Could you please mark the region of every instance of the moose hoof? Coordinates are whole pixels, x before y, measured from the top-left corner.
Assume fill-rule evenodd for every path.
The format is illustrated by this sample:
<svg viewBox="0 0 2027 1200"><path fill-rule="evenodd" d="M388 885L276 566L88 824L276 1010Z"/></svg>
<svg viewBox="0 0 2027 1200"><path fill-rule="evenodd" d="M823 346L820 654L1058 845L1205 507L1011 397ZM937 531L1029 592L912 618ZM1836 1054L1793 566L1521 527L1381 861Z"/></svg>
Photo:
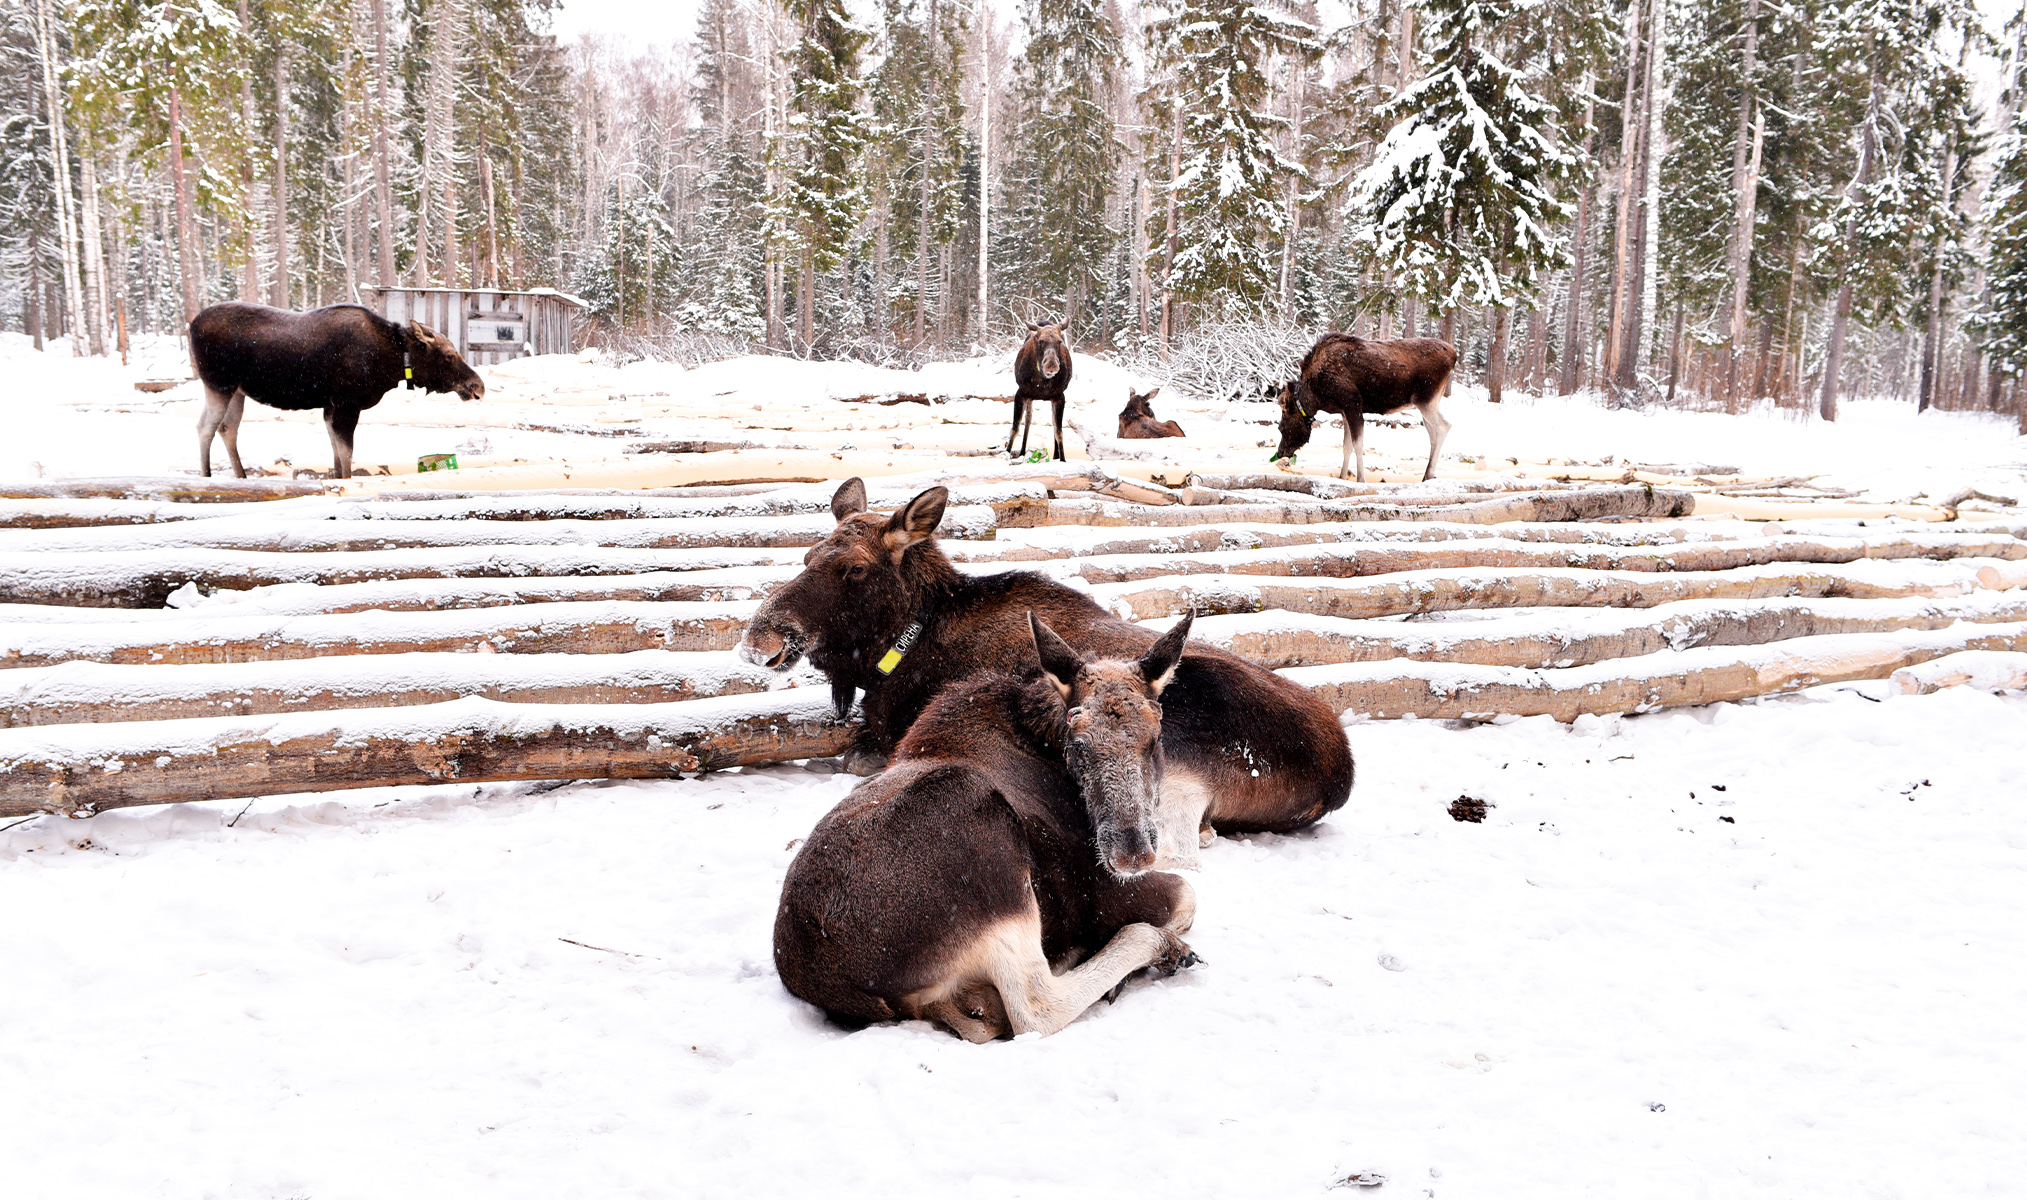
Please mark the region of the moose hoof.
<svg viewBox="0 0 2027 1200"><path fill-rule="evenodd" d="M851 750L844 756L842 764L844 770L851 774L863 777L876 775L886 768L889 759L886 755L862 750Z"/></svg>
<svg viewBox="0 0 2027 1200"><path fill-rule="evenodd" d="M1173 975L1186 968L1199 965L1202 961L1187 944L1170 932L1161 929L1165 944L1150 966L1164 975Z"/></svg>

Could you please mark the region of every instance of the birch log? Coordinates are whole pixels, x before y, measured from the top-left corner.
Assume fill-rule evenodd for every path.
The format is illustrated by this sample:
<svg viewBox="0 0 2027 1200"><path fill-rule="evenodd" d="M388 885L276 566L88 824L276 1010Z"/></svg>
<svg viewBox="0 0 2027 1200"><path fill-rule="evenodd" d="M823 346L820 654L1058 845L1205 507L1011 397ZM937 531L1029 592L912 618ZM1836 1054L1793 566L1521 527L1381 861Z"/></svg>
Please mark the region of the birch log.
<svg viewBox="0 0 2027 1200"><path fill-rule="evenodd" d="M1894 690L1901 695L1927 694L1953 687L1966 686L1989 691L2027 689L2027 652L1995 650L1967 650L1934 659L1895 671L1890 678Z"/></svg>
<svg viewBox="0 0 2027 1200"><path fill-rule="evenodd" d="M1411 572L1366 579L1273 580L1269 577L1220 575L1180 576L1092 587L1093 599L1119 615L1138 620L1195 612L1199 614L1255 612L1276 608L1318 615L1362 618L1468 609L1527 607L1647 607L1687 599L1743 599L1785 596L1873 598L1961 596L1980 588L1980 571L2012 568L2013 564L1963 560L1955 563L1868 562L1819 567L1780 564L1723 571L1664 574L1574 570L1508 571L1470 568Z"/></svg>
<svg viewBox="0 0 2027 1200"><path fill-rule="evenodd" d="M587 654L622 653L639 650L720 651L732 649L759 604L750 601L714 603L571 603L435 612L365 612L262 619L241 614L205 615L131 623L33 624L0 625L0 667L29 668L81 661L142 665L220 663L305 659L333 655L376 655L422 653Z"/></svg>
<svg viewBox="0 0 2027 1200"><path fill-rule="evenodd" d="M826 688L655 705L515 705L474 698L427 706L254 717L72 725L0 730L0 817L47 812L76 816L132 805L230 799L394 785L463 784L533 779L667 778L682 772L832 755L844 750L853 728L835 718Z"/></svg>
<svg viewBox="0 0 2027 1200"><path fill-rule="evenodd" d="M518 704L654 704L766 691L778 681L773 671L743 663L728 653L645 650L627 653L510 655L430 652L370 656L342 655L300 660L184 665L118 665L77 660L50 667L0 671L0 727L43 726L81 722L146 721L435 704L471 696ZM806 685L821 682L812 670L793 677Z"/></svg>
<svg viewBox="0 0 2027 1200"><path fill-rule="evenodd" d="M1566 723L1581 715L1624 714L1748 699L1829 683L1884 679L1900 669L1965 650L2027 651L2027 624L1959 626L1943 630L1798 638L1765 646L1698 649L1619 659L1593 665L1544 670L1457 664L1362 663L1288 669L1281 674L1314 690L1340 711L1378 718L1414 717L1487 720L1500 715L1548 715Z"/></svg>
<svg viewBox="0 0 2027 1200"><path fill-rule="evenodd" d="M1358 620L1278 612L1211 616L1198 619L1191 638L1226 649L1269 668L1402 659L1535 668L1558 668L1695 647L1768 644L1797 637L1947 627L1958 622L2002 623L2027 621L2027 592L1977 592L1960 598L1931 600L1773 599L1674 602L1645 609L1545 610L1511 617L1417 622Z"/></svg>

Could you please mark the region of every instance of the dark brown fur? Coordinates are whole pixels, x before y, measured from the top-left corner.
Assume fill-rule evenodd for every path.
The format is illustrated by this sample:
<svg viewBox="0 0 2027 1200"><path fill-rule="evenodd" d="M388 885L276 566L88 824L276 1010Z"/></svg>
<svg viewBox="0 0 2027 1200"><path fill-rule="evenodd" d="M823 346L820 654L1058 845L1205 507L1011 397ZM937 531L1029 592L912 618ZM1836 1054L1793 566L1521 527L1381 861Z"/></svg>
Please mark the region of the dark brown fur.
<svg viewBox="0 0 2027 1200"><path fill-rule="evenodd" d="M860 786L818 823L788 870L775 926L775 962L786 989L847 1023L911 1017L938 1021L971 1040L1061 1028L1127 975L1150 964L1172 971L1193 959L1177 935L1187 930L1196 905L1188 885L1175 875L1143 873L1155 863L1152 806L1161 786L1160 693L1181 652L1187 626L1179 626L1138 661L1085 662L1030 615L1030 675L980 674L943 693L902 739L892 769ZM1052 968L1082 962L1059 975Z"/></svg>
<svg viewBox="0 0 2027 1200"><path fill-rule="evenodd" d="M1072 377L1072 362L1063 321L1029 326L1030 333L1016 357L1013 425L1007 446L1007 454L1014 455L1014 435L1020 434L1020 458L1028 453L1028 437L1021 427L1025 416L1029 432L1032 425L1032 405L1039 401L1048 401L1053 408L1054 461L1066 461L1062 429L1066 403L1065 394Z"/></svg>
<svg viewBox="0 0 2027 1200"><path fill-rule="evenodd" d="M1177 422L1160 420L1153 414L1149 401L1160 391L1158 387L1145 393L1129 392L1129 400L1119 416L1118 437L1122 439L1153 439L1185 436Z"/></svg>
<svg viewBox="0 0 2027 1200"><path fill-rule="evenodd" d="M446 339L414 321L402 326L358 305L337 305L300 313L250 303L226 302L203 309L190 323L191 360L206 390L207 406L199 421L201 474L210 475L210 451L213 434L222 436L235 476L246 477L235 442L246 398L284 410L322 410L333 447L335 478L349 478L359 412L377 405L387 392L404 381L404 353L414 386L433 392L455 392L468 401L484 395L484 384Z"/></svg>
<svg viewBox="0 0 2027 1200"><path fill-rule="evenodd" d="M1288 458L1308 442L1318 412L1339 413L1345 420L1345 452L1339 475L1346 475L1354 452L1358 459L1357 478L1363 482L1363 416L1380 415L1413 406L1419 409L1432 446L1423 479L1432 478L1440 447L1450 427L1439 411L1439 400L1446 392L1458 356L1455 347L1438 339L1371 340L1332 332L1321 337L1304 357L1297 376L1280 388L1280 442L1273 459Z"/></svg>
<svg viewBox="0 0 2027 1200"><path fill-rule="evenodd" d="M863 481L853 478L840 487L831 506L839 523L830 536L807 553L805 571L770 595L750 624L738 650L749 661L785 670L805 655L828 676L841 713L862 688L866 724L855 751L860 756L886 755L939 692L979 672L1031 675L1035 668L1024 615L1031 610L1081 653L1117 657L1137 656L1158 638L1156 632L1109 614L1086 595L1031 571L1011 571L982 576L960 575L932 537L947 500L945 488L928 489L890 517L866 511ZM1353 756L1334 712L1302 686L1221 650L1192 644L1164 701L1163 739L1171 779L1202 790L1206 821L1218 831L1299 829L1343 805L1353 784ZM890 675L876 666L918 618L923 630Z"/></svg>

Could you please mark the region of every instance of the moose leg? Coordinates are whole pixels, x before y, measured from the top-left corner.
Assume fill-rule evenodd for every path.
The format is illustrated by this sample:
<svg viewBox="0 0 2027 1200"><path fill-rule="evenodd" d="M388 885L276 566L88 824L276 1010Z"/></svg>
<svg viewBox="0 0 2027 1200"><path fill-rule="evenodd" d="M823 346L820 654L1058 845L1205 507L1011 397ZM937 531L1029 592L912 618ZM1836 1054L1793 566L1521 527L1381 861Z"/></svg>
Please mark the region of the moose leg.
<svg viewBox="0 0 2027 1200"><path fill-rule="evenodd" d="M334 479L349 479L352 474L352 462L356 427L360 413L353 408L326 408L326 421L334 455Z"/></svg>
<svg viewBox="0 0 2027 1200"><path fill-rule="evenodd" d="M1366 482L1366 475L1363 463L1363 431L1362 414L1354 413L1345 417L1344 451L1338 478L1349 478L1352 461L1355 454L1357 462L1357 481Z"/></svg>
<svg viewBox="0 0 2027 1200"><path fill-rule="evenodd" d="M227 407L219 432L235 476L244 479L246 474L237 446L237 431L243 417L245 398L244 391L235 391Z"/></svg>
<svg viewBox="0 0 2027 1200"><path fill-rule="evenodd" d="M1059 397L1053 403L1054 453L1054 461L1067 461L1063 435L1063 425L1066 407L1066 398Z"/></svg>
<svg viewBox="0 0 2027 1200"><path fill-rule="evenodd" d="M1013 419L1006 450L1009 457L1013 456L1015 440L1020 432L1022 415L1029 402L1023 397L1016 396L1013 403Z"/></svg>
<svg viewBox="0 0 2027 1200"><path fill-rule="evenodd" d="M1021 440L1020 457L1025 459L1029 451L1029 444L1032 428L1032 423L1034 411L1034 404L1031 399L1023 402L1025 417Z"/></svg>
<svg viewBox="0 0 2027 1200"><path fill-rule="evenodd" d="M1421 409L1422 419L1430 440L1430 454L1423 480L1427 481L1433 478L1441 447L1452 425L1441 415L1439 407L1441 395L1431 398Z"/></svg>
<svg viewBox="0 0 2027 1200"><path fill-rule="evenodd" d="M211 442L224 421L230 405L230 397L205 386L205 404L198 423L200 468L201 476L209 477L211 472Z"/></svg>
<svg viewBox="0 0 2027 1200"><path fill-rule="evenodd" d="M1053 974L1042 951L1040 913L1030 900L1030 910L1023 918L1003 923L995 931L997 941L983 965L1004 1006L1010 1032L1016 1036L1030 1031L1048 1035L1061 1030L1130 974L1151 965L1173 972L1193 959L1186 945L1169 929L1145 922L1131 923L1118 930L1104 948L1087 961L1060 976Z"/></svg>

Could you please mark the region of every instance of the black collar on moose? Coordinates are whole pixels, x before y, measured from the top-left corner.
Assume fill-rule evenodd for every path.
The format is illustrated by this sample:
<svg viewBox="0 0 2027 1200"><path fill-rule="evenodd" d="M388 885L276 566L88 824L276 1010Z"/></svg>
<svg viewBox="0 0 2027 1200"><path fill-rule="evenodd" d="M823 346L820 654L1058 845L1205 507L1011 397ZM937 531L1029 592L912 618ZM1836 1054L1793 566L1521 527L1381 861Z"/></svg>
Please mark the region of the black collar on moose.
<svg viewBox="0 0 2027 1200"><path fill-rule="evenodd" d="M876 662L876 668L882 676L890 675L898 666L924 630L927 615L920 617L906 630L889 650Z"/></svg>
<svg viewBox="0 0 2027 1200"><path fill-rule="evenodd" d="M410 352L408 334L404 330L402 339L403 353L403 369L404 387L412 391L415 387L412 367L410 360Z"/></svg>

